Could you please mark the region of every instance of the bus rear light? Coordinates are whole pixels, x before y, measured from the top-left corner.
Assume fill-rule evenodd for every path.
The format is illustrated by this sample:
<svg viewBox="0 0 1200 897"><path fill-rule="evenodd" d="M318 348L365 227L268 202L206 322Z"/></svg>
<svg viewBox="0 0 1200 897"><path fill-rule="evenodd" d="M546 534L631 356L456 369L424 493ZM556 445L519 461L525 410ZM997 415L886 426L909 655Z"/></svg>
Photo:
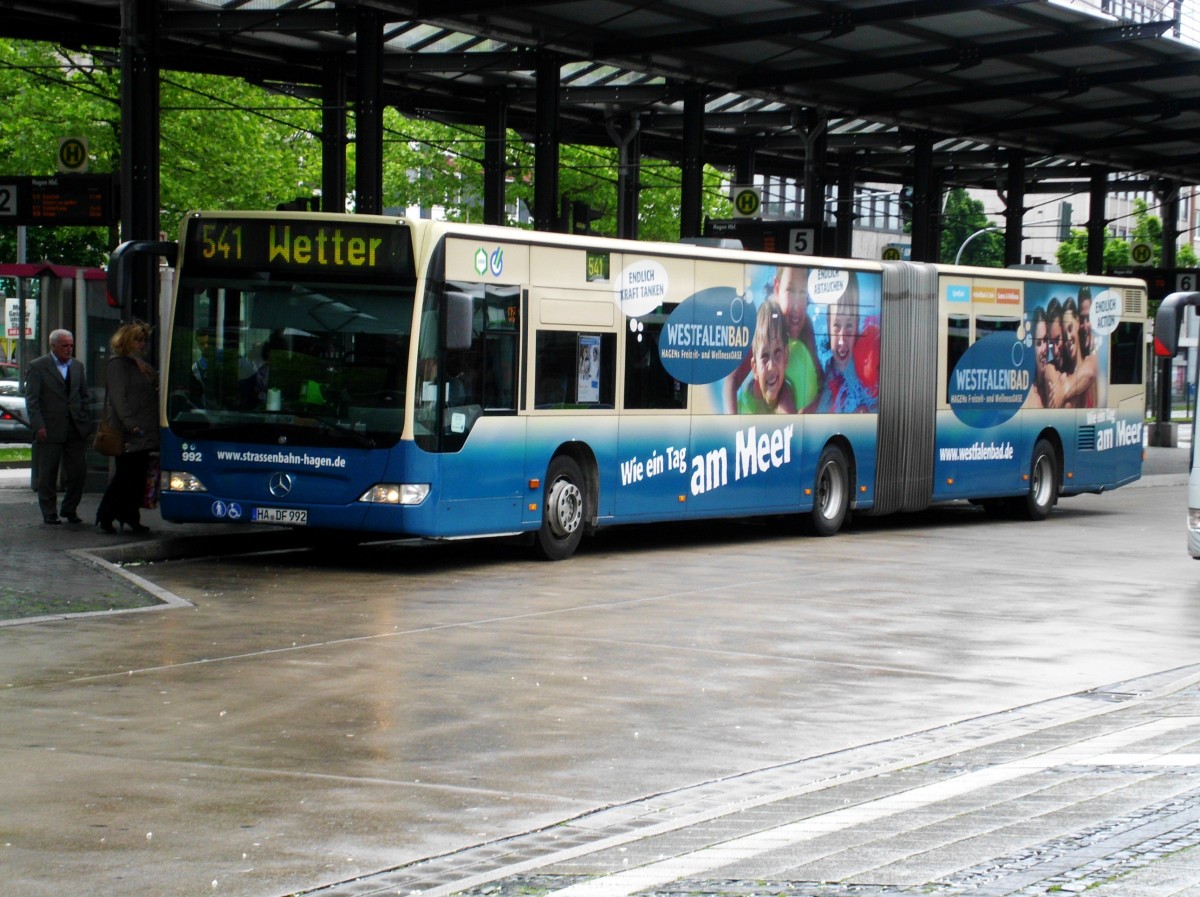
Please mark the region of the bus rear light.
<svg viewBox="0 0 1200 897"><path fill-rule="evenodd" d="M430 492L430 484L376 484L357 500L361 502L400 505L417 505L423 502Z"/></svg>
<svg viewBox="0 0 1200 897"><path fill-rule="evenodd" d="M160 481L164 490L172 492L208 492L207 487L194 475L186 471L163 471Z"/></svg>

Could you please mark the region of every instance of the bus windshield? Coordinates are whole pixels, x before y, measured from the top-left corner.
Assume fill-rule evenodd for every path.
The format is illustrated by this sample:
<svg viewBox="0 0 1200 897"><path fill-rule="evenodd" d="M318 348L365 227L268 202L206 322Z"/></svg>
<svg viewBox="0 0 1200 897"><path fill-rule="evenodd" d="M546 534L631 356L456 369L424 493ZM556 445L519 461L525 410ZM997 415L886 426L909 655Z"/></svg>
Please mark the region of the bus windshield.
<svg viewBox="0 0 1200 897"><path fill-rule="evenodd" d="M194 277L184 271L178 291L166 380L168 426L182 438L235 438L248 442L385 447L395 443L403 430L406 376L415 293L412 284L325 283L296 280Z"/></svg>

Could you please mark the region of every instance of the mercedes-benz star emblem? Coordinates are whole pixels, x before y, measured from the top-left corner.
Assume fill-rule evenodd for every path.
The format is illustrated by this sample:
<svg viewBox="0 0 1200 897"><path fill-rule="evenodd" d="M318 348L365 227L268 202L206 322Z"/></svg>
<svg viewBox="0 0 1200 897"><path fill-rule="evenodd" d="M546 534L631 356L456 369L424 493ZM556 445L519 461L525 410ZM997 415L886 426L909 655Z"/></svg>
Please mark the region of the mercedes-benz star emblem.
<svg viewBox="0 0 1200 897"><path fill-rule="evenodd" d="M285 498L291 491L294 484L294 480L291 474L285 473L275 473L271 475L269 482L269 490L272 495L277 498Z"/></svg>

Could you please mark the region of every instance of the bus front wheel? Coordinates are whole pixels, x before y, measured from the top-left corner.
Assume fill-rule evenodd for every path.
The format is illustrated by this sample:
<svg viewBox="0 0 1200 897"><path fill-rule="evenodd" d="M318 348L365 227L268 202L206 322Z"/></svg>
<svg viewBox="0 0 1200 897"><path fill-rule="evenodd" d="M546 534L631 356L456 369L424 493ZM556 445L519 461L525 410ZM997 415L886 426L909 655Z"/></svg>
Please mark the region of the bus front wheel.
<svg viewBox="0 0 1200 897"><path fill-rule="evenodd" d="M534 542L541 557L550 560L565 560L574 553L581 541L587 516L586 484L578 464L569 456L559 456L552 460L547 472L543 502L543 522Z"/></svg>
<svg viewBox="0 0 1200 897"><path fill-rule="evenodd" d="M848 513L850 496L849 470L845 455L838 447L831 445L825 448L818 463L814 487L814 505L808 521L810 531L820 536L832 536L839 531Z"/></svg>
<svg viewBox="0 0 1200 897"><path fill-rule="evenodd" d="M1052 444L1047 439L1039 439L1035 445L1030 468L1028 489L1023 497L1016 500L1015 505L1020 516L1028 520L1043 520L1048 517L1057 499L1058 492L1059 472L1057 455Z"/></svg>

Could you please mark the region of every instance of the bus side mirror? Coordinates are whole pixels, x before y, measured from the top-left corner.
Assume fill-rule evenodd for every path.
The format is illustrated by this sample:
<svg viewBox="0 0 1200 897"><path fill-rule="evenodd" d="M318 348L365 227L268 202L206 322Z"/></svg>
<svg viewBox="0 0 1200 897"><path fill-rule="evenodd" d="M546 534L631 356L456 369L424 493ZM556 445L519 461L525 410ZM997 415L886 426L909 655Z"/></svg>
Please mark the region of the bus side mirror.
<svg viewBox="0 0 1200 897"><path fill-rule="evenodd" d="M1155 317L1154 330L1154 350L1157 357L1173 357L1178 353L1180 331L1185 309L1189 306L1200 306L1200 292L1176 292L1165 297L1160 305Z"/></svg>
<svg viewBox="0 0 1200 897"><path fill-rule="evenodd" d="M471 347L473 340L473 301L470 295L459 292L446 292L445 297L446 322L445 339L445 348L451 350L465 350Z"/></svg>
<svg viewBox="0 0 1200 897"><path fill-rule="evenodd" d="M130 311L132 304L131 296L136 262L140 259L143 265L148 265L148 259L160 257L165 259L169 267L176 267L178 248L177 243L164 241L125 241L117 246L111 253L107 274L107 299L110 306Z"/></svg>

